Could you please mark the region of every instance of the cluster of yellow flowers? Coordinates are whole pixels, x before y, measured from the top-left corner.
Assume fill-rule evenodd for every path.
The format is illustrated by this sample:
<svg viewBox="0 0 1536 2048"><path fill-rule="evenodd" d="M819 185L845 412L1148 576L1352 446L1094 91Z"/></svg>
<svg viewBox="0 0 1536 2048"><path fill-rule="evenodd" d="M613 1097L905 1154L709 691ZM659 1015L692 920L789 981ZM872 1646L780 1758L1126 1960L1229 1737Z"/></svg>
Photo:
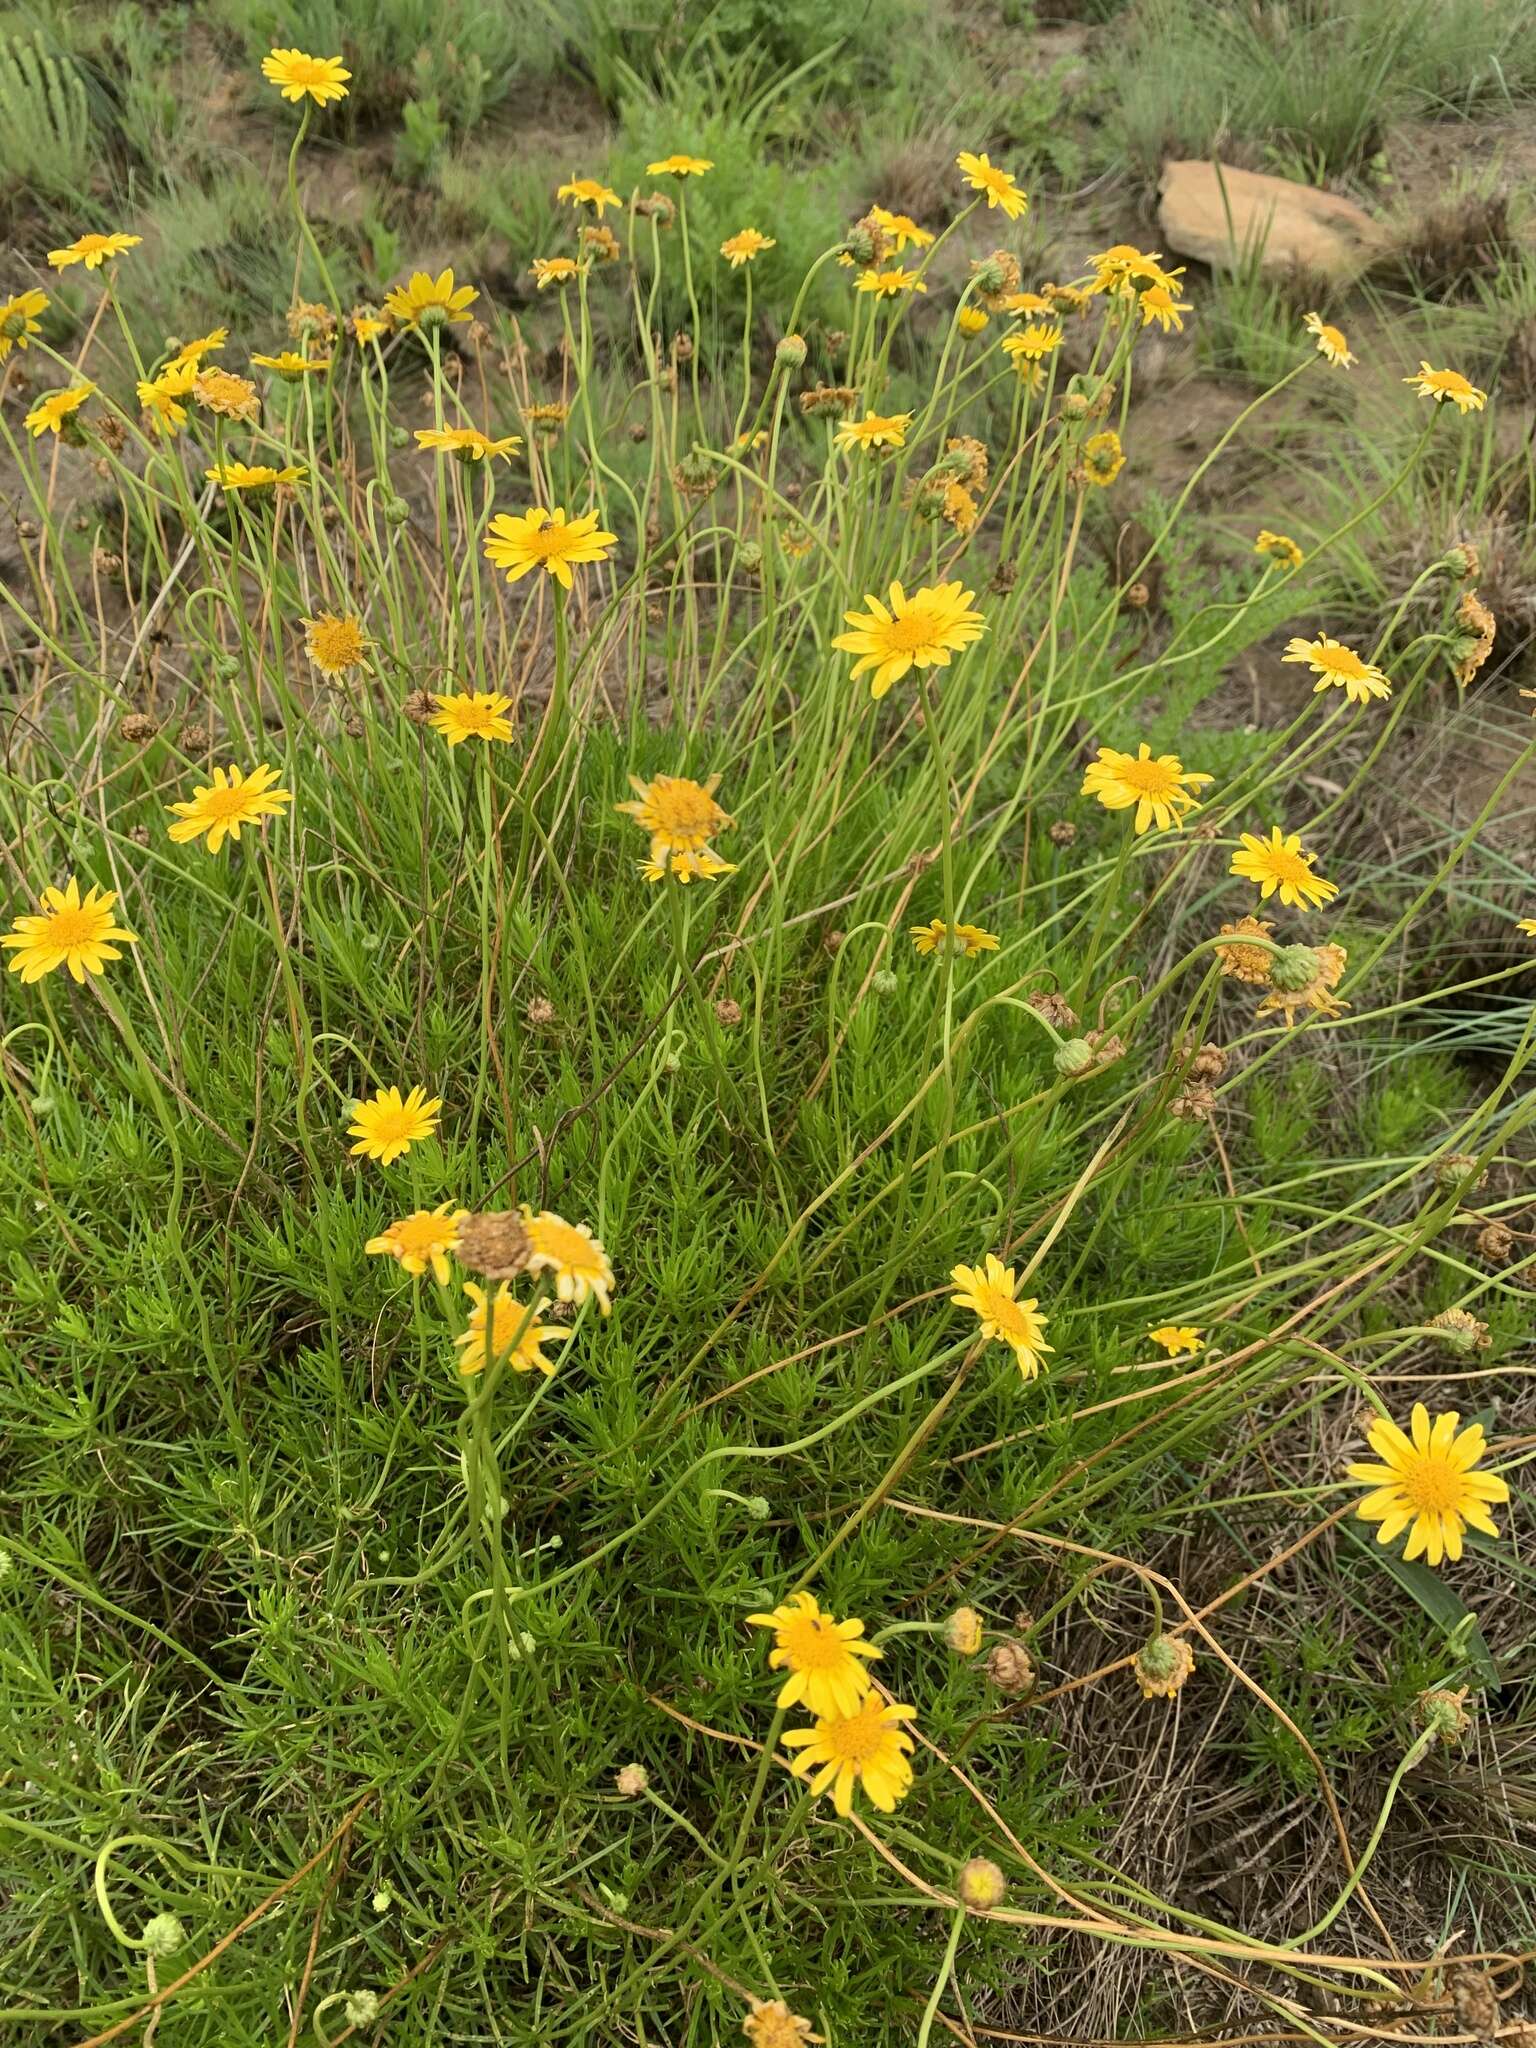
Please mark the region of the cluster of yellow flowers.
<svg viewBox="0 0 1536 2048"><path fill-rule="evenodd" d="M859 1786L878 1809L890 1813L910 1788L912 1739L902 1724L916 1716L913 1707L888 1700L875 1688L867 1665L882 1653L864 1638L864 1622L852 1618L841 1620L821 1608L813 1595L802 1589L771 1611L748 1616L750 1624L774 1631L769 1667L789 1673L775 1701L780 1710L801 1706L813 1716L813 1726L786 1731L784 1745L798 1752L790 1768L796 1776L808 1777L813 1795L831 1789L836 1810L846 1816L851 1810L854 1790Z"/></svg>

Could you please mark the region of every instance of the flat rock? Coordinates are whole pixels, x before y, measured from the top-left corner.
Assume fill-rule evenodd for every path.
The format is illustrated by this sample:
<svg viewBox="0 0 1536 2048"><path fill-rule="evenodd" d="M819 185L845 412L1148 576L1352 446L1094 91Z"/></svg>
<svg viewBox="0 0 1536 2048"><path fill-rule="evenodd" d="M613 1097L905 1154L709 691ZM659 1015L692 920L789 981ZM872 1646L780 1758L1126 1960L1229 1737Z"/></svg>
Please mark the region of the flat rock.
<svg viewBox="0 0 1536 2048"><path fill-rule="evenodd" d="M1163 165L1158 222L1169 249L1216 267L1232 268L1256 250L1260 270L1269 275L1297 271L1336 281L1351 281L1388 247L1389 232L1354 203L1335 194L1278 177L1255 173L1207 160L1170 160Z"/></svg>

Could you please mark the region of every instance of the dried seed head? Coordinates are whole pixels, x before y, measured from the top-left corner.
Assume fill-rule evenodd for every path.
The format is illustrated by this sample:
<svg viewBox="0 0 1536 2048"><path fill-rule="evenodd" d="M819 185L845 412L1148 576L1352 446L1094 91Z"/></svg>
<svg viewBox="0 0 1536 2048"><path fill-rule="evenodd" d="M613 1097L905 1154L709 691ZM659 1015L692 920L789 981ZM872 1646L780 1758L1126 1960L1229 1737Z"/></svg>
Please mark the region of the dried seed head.
<svg viewBox="0 0 1536 2048"><path fill-rule="evenodd" d="M1487 1171L1480 1169L1478 1160L1472 1155L1457 1153L1447 1155L1437 1163L1435 1171L1436 1185L1446 1191L1472 1192L1484 1186L1487 1180Z"/></svg>
<svg viewBox="0 0 1536 2048"><path fill-rule="evenodd" d="M733 1028L741 1023L743 1014L740 1005L734 1000L728 997L723 997L716 1001L714 1008L716 1016L721 1025L727 1028Z"/></svg>
<svg viewBox="0 0 1536 2048"><path fill-rule="evenodd" d="M1194 1668L1194 1656L1182 1637L1160 1634L1149 1639L1137 1653L1133 1661L1133 1672L1145 1698L1172 1698L1181 1690Z"/></svg>
<svg viewBox="0 0 1536 2048"><path fill-rule="evenodd" d="M1077 1014L1059 991L1036 991L1025 998L1027 1005L1058 1030L1073 1031L1078 1023Z"/></svg>
<svg viewBox="0 0 1536 2048"><path fill-rule="evenodd" d="M1207 1086L1190 1086L1169 1102L1169 1114L1179 1120L1209 1121L1216 1107L1217 1099L1213 1090Z"/></svg>
<svg viewBox="0 0 1536 2048"><path fill-rule="evenodd" d="M1454 1690L1438 1688L1422 1691L1415 1703L1415 1717L1421 1729L1432 1731L1435 1739L1446 1746L1455 1746L1472 1726L1472 1718L1465 1710L1468 1688Z"/></svg>
<svg viewBox="0 0 1536 2048"><path fill-rule="evenodd" d="M776 365L787 370L801 368L807 359L808 346L803 336L793 333L783 336L775 347L774 357Z"/></svg>
<svg viewBox="0 0 1536 2048"><path fill-rule="evenodd" d="M1517 1241L1514 1232L1501 1222L1495 1219L1485 1224L1478 1234L1475 1241L1477 1250L1483 1257L1496 1264L1506 1264L1513 1255Z"/></svg>
<svg viewBox="0 0 1536 2048"><path fill-rule="evenodd" d="M644 1766L631 1762L620 1768L615 1777L615 1787L620 1797L627 1799L638 1798L644 1794L649 1784L648 1774Z"/></svg>
<svg viewBox="0 0 1536 2048"><path fill-rule="evenodd" d="M1485 1968L1463 1963L1446 1970L1446 1981L1456 2015L1463 2029L1476 2034L1485 2041L1491 2041L1499 2030L1502 2018L1493 1976Z"/></svg>
<svg viewBox="0 0 1536 2048"><path fill-rule="evenodd" d="M825 385L818 385L802 393L799 401L803 415L814 416L825 413L833 413L846 417L851 415L861 402L861 395L857 387Z"/></svg>
<svg viewBox="0 0 1536 2048"><path fill-rule="evenodd" d="M142 712L130 712L121 721L118 728L120 738L133 745L145 745L156 736L158 729L156 721Z"/></svg>
<svg viewBox="0 0 1536 2048"><path fill-rule="evenodd" d="M211 742L211 735L209 729L204 723L192 721L182 727L179 736L179 742L183 750L190 754L197 754L206 752Z"/></svg>
<svg viewBox="0 0 1536 2048"><path fill-rule="evenodd" d="M495 1282L513 1279L527 1269L531 1254L531 1244L524 1219L518 1211L473 1213L462 1220L458 1230L457 1257L465 1267Z"/></svg>
<svg viewBox="0 0 1536 2048"><path fill-rule="evenodd" d="M968 1908L985 1911L994 1909L1002 1903L1007 1891L1006 1879L998 1866L988 1858L974 1856L962 1866L958 1876L956 1888L958 1898Z"/></svg>
<svg viewBox="0 0 1536 2048"><path fill-rule="evenodd" d="M1229 1057L1224 1047L1212 1042L1203 1045L1192 1059L1188 1068L1187 1079L1194 1084L1210 1083L1224 1077L1228 1069Z"/></svg>
<svg viewBox="0 0 1536 2048"><path fill-rule="evenodd" d="M401 705L402 714L412 724L424 727L435 714L436 704L432 693L423 688L407 695Z"/></svg>
<svg viewBox="0 0 1536 2048"><path fill-rule="evenodd" d="M544 995L535 995L528 1001L525 1011L525 1017L528 1024L536 1028L546 1027L556 1020L556 1006Z"/></svg>
<svg viewBox="0 0 1536 2048"><path fill-rule="evenodd" d="M1026 1695L1035 1686L1036 1674L1032 1660L1024 1644L1016 1640L1006 1640L996 1644L988 1654L985 1666L988 1679L999 1692L1016 1697Z"/></svg>
<svg viewBox="0 0 1536 2048"><path fill-rule="evenodd" d="M1492 1341L1487 1324L1460 1309L1450 1308L1429 1319L1427 1327L1437 1333L1437 1340L1449 1348L1466 1355L1489 1349Z"/></svg>

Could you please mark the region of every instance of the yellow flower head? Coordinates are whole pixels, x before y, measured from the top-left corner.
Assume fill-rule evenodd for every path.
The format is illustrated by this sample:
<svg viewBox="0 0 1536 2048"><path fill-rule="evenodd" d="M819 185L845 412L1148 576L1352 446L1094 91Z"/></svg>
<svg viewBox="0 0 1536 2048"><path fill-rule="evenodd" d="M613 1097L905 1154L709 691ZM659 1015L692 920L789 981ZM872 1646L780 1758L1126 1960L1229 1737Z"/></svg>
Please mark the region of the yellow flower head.
<svg viewBox="0 0 1536 2048"><path fill-rule="evenodd" d="M1202 1331L1199 1326L1170 1325L1158 1326L1149 1332L1149 1339L1162 1347L1170 1358L1197 1353L1201 1347Z"/></svg>
<svg viewBox="0 0 1536 2048"><path fill-rule="evenodd" d="M935 236L904 213L893 212L876 204L870 210L870 217L881 230L895 253L900 253L909 246L923 248L934 245Z"/></svg>
<svg viewBox="0 0 1536 2048"><path fill-rule="evenodd" d="M1461 1431L1457 1411L1446 1411L1432 1421L1423 1403L1413 1405L1409 1435L1387 1418L1378 1419L1367 1432L1368 1443L1382 1463L1351 1463L1347 1475L1370 1489L1356 1508L1358 1518L1379 1523L1377 1542L1388 1545L1407 1529L1409 1537L1403 1555L1409 1562L1423 1554L1431 1567L1461 1559L1463 1532L1468 1526L1492 1538L1500 1534L1489 1507L1509 1500L1508 1483L1496 1474L1475 1471L1487 1448L1482 1425L1474 1423Z"/></svg>
<svg viewBox="0 0 1536 2048"><path fill-rule="evenodd" d="M1133 1659L1132 1672L1145 1699L1176 1697L1194 1670L1195 1659L1187 1641L1181 1636L1159 1633L1142 1646Z"/></svg>
<svg viewBox="0 0 1536 2048"><path fill-rule="evenodd" d="M1231 923L1224 923L1220 928L1221 943L1214 946L1220 974L1253 986L1267 986L1270 979L1270 964L1276 950L1269 944L1274 928L1271 922L1246 915Z"/></svg>
<svg viewBox="0 0 1536 2048"><path fill-rule="evenodd" d="M61 435L74 413L96 392L97 386L88 382L48 394L25 416L24 425L36 439L49 432Z"/></svg>
<svg viewBox="0 0 1536 2048"><path fill-rule="evenodd" d="M1112 430L1105 430L1091 436L1082 444L1080 464L1074 474L1084 483L1101 489L1114 483L1124 465L1125 455L1118 434Z"/></svg>
<svg viewBox="0 0 1536 2048"><path fill-rule="evenodd" d="M519 516L500 514L492 519L484 546L485 557L504 571L510 583L541 567L567 590L573 588L572 566L604 562L617 536L597 527L598 514L592 511L568 522L563 508L533 508Z"/></svg>
<svg viewBox="0 0 1536 2048"><path fill-rule="evenodd" d="M702 176L714 168L713 161L682 153L675 153L665 158L650 163L646 166L647 176L673 175L682 178L693 176Z"/></svg>
<svg viewBox="0 0 1536 2048"><path fill-rule="evenodd" d="M862 1640L866 1627L860 1619L839 1620L821 1608L812 1594L801 1590L772 1611L748 1616L749 1624L774 1630L774 1645L769 1656L770 1668L789 1672L775 1702L781 1709L801 1704L814 1716L852 1714L870 1689L871 1679L864 1661L880 1658L880 1649Z"/></svg>
<svg viewBox="0 0 1536 2048"><path fill-rule="evenodd" d="M342 66L340 57L317 58L295 49L274 49L263 59L261 69L266 80L279 87L285 100L295 104L306 96L317 105L323 106L347 96L347 82L352 74Z"/></svg>
<svg viewBox="0 0 1536 2048"><path fill-rule="evenodd" d="M1274 826L1267 841L1249 833L1241 833L1241 850L1233 856L1230 873L1258 884L1263 901L1278 891L1281 905L1299 908L1321 905L1337 894L1337 885L1316 875L1311 866L1314 855L1302 851L1298 834L1285 835L1279 826Z"/></svg>
<svg viewBox="0 0 1536 2048"><path fill-rule="evenodd" d="M1139 294L1143 289L1160 287L1171 293L1177 290L1177 281L1183 274L1182 267L1170 272L1163 267L1160 254L1144 252L1129 244L1118 244L1088 259L1095 274L1088 288L1089 295L1107 293L1121 295Z"/></svg>
<svg viewBox="0 0 1536 2048"><path fill-rule="evenodd" d="M1402 380L1420 394L1439 404L1452 402L1463 415L1470 410L1484 410L1487 400L1487 393L1473 386L1462 373L1449 369L1433 369L1427 361L1421 361L1419 373Z"/></svg>
<svg viewBox="0 0 1536 2048"><path fill-rule="evenodd" d="M1256 537L1253 553L1278 562L1293 571L1303 566L1305 559L1304 551L1290 536L1261 529Z"/></svg>
<svg viewBox="0 0 1536 2048"><path fill-rule="evenodd" d="M291 350L285 350L276 355L254 354L250 360L253 366L271 370L288 382L299 382L305 377L327 373L330 367L330 357L314 357Z"/></svg>
<svg viewBox="0 0 1536 2048"><path fill-rule="evenodd" d="M528 1271L553 1275L556 1295L561 1302L580 1305L590 1297L596 1300L602 1316L610 1315L614 1273L605 1251L585 1224L573 1225L549 1210L535 1212L525 1206L522 1212L528 1240Z"/></svg>
<svg viewBox="0 0 1536 2048"><path fill-rule="evenodd" d="M953 1305L971 1310L977 1318L981 1340L1006 1343L1013 1351L1025 1381L1038 1377L1043 1359L1054 1349L1043 1340L1047 1319L1038 1313L1038 1298L1016 1299L1018 1279L1014 1269L988 1253L983 1270L957 1265L950 1274L959 1291L950 1297Z"/></svg>
<svg viewBox="0 0 1536 2048"><path fill-rule="evenodd" d="M432 1210L416 1210L366 1242L366 1253L393 1256L408 1275L420 1276L430 1268L440 1286L448 1285L451 1275L449 1256L457 1245L459 1223L470 1213L447 1202Z"/></svg>
<svg viewBox="0 0 1536 2048"><path fill-rule="evenodd" d="M1059 323L1034 321L1027 324L1022 330L1004 337L1001 345L1004 352L1014 358L1032 362L1039 362L1060 347L1065 332Z"/></svg>
<svg viewBox="0 0 1536 2048"><path fill-rule="evenodd" d="M900 1723L915 1717L915 1709L900 1703L885 1704L877 1693L869 1692L851 1714L818 1717L812 1728L787 1731L781 1738L785 1746L800 1750L791 1767L794 1776L809 1777L813 1795L832 1789L836 1811L845 1816L851 1812L854 1788L859 1786L880 1811L892 1812L911 1786L912 1776L908 1755L914 1745Z"/></svg>
<svg viewBox="0 0 1536 2048"><path fill-rule="evenodd" d="M264 817L281 815L283 808L294 800L291 792L276 785L277 770L261 763L247 775L233 763L226 769L214 767L212 784L196 788L191 799L174 803L168 809L177 821L169 826L169 838L176 843L188 843L206 835L208 853L217 855L226 837L238 842L243 826L259 824Z"/></svg>
<svg viewBox="0 0 1536 2048"><path fill-rule="evenodd" d="M915 950L920 955L942 954L954 958L973 958L984 952L999 950L999 937L971 924L958 922L951 927L938 917L927 925L908 928Z"/></svg>
<svg viewBox="0 0 1536 2048"><path fill-rule="evenodd" d="M757 255L777 246L775 239L764 236L756 228L748 227L727 238L720 246L720 254L727 259L731 267L735 269L753 261Z"/></svg>
<svg viewBox="0 0 1536 2048"><path fill-rule="evenodd" d="M1123 810L1135 805L1134 832L1140 836L1154 825L1161 830L1181 828L1186 814L1200 807L1192 792L1214 779L1206 773L1185 770L1179 758L1172 755L1153 757L1145 741L1134 756L1101 746L1096 760L1086 769L1081 794L1095 797L1107 810Z"/></svg>
<svg viewBox="0 0 1536 2048"><path fill-rule="evenodd" d="M354 1105L354 1118L346 1134L358 1140L350 1149L352 1157L366 1157L387 1166L417 1143L431 1136L437 1127L441 1098L427 1098L422 1087L414 1085L403 1099L398 1086L391 1086Z"/></svg>
<svg viewBox="0 0 1536 2048"><path fill-rule="evenodd" d="M76 983L84 983L87 974L100 975L108 962L121 958L119 945L137 943L135 936L115 923L113 913L117 898L114 892L101 892L92 884L82 900L76 879L71 876L63 890L51 886L42 890L39 912L20 915L14 921L10 932L0 938L0 946L14 952L8 968L19 974L26 985L63 966Z"/></svg>
<svg viewBox="0 0 1536 2048"><path fill-rule="evenodd" d="M218 353L228 342L228 329L220 327L203 336L179 345L173 358L175 365L188 364L200 370L204 355Z"/></svg>
<svg viewBox="0 0 1536 2048"><path fill-rule="evenodd" d="M215 366L198 371L191 394L199 404L221 416L253 424L260 416L260 399L256 387L251 381L239 375Z"/></svg>
<svg viewBox="0 0 1536 2048"><path fill-rule="evenodd" d="M1008 219L1017 219L1026 212L1028 204L1027 196L1008 172L991 164L987 153L961 152L955 160L967 186L985 196L988 210L1001 207Z"/></svg>
<svg viewBox="0 0 1536 2048"><path fill-rule="evenodd" d="M446 268L435 278L423 271L414 272L407 283L394 286L386 295L383 311L395 325L425 332L439 330L448 325L466 323L472 318L468 310L478 299L478 291L470 285L455 285L453 269Z"/></svg>
<svg viewBox="0 0 1536 2048"><path fill-rule="evenodd" d="M267 464L248 465L238 461L229 461L209 468L204 472L206 479L216 483L227 492L244 490L260 492L281 485L296 485L305 479L308 470L302 465L289 465L279 469Z"/></svg>
<svg viewBox="0 0 1536 2048"><path fill-rule="evenodd" d="M563 286L573 281L580 276L582 267L574 258L563 256L533 259L531 271L538 289L542 291L552 284Z"/></svg>
<svg viewBox="0 0 1536 2048"><path fill-rule="evenodd" d="M618 194L594 179L573 177L557 189L557 198L570 201L575 207L590 206L601 220L607 206L619 207L622 203Z"/></svg>
<svg viewBox="0 0 1536 2048"><path fill-rule="evenodd" d="M742 2022L742 2031L747 2037L751 2048L807 2048L807 2044L820 2044L823 2038L813 2033L810 2021L795 2014L782 1999L762 2001L749 1994L750 2008Z"/></svg>
<svg viewBox="0 0 1536 2048"><path fill-rule="evenodd" d="M900 449L905 445L905 434L913 416L910 412L889 417L871 413L857 421L844 421L838 426L835 437L836 445L841 448Z"/></svg>
<svg viewBox="0 0 1536 2048"><path fill-rule="evenodd" d="M190 396L197 374L195 362L177 359L166 366L152 379L138 381L137 394L150 424L159 433L174 435L187 421L187 407L184 401Z"/></svg>
<svg viewBox="0 0 1536 2048"><path fill-rule="evenodd" d="M366 657L368 643L359 616L350 612L339 615L329 612L322 612L314 617L304 619L306 653L309 661L327 677L341 675L362 665Z"/></svg>
<svg viewBox="0 0 1536 2048"><path fill-rule="evenodd" d="M652 885L670 880L686 886L696 880L714 880L736 871L736 864L725 861L713 848L706 846L693 851L675 851L651 856L638 864L643 878Z"/></svg>
<svg viewBox="0 0 1536 2048"><path fill-rule="evenodd" d="M1317 351L1324 359L1335 366L1347 368L1353 366L1357 359L1350 350L1343 332L1337 327L1324 323L1315 311L1305 314L1303 323L1305 330L1314 337Z"/></svg>
<svg viewBox="0 0 1536 2048"><path fill-rule="evenodd" d="M908 596L899 581L890 584L887 605L872 595L866 596L867 612L847 612L844 619L851 630L833 638L833 648L860 656L851 672L854 679L872 668L871 695L878 700L913 667L949 667L952 655L977 641L985 629L985 618L973 609L974 594L956 581L935 586L923 586Z"/></svg>
<svg viewBox="0 0 1536 2048"><path fill-rule="evenodd" d="M1356 651L1321 634L1314 642L1295 636L1288 642L1283 662L1306 664L1318 679L1313 694L1335 687L1344 688L1349 702L1360 703L1391 697L1392 683L1379 668L1364 661Z"/></svg>
<svg viewBox="0 0 1536 2048"><path fill-rule="evenodd" d="M865 269L858 277L856 288L859 292L873 294L886 298L894 298L905 292L926 293L928 288L916 272L898 266L885 269Z"/></svg>
<svg viewBox="0 0 1536 2048"><path fill-rule="evenodd" d="M103 234L87 233L66 247L49 252L48 261L51 266L61 270L81 262L90 270L98 269L108 260L141 244L142 237L121 233Z"/></svg>
<svg viewBox="0 0 1536 2048"><path fill-rule="evenodd" d="M650 835L652 860L659 863L667 853L692 852L706 847L718 832L730 828L734 821L715 800L714 793L720 779L716 774L702 784L687 777L675 777L662 774L647 782L633 775L628 778L636 797L616 804L614 809L633 818Z"/></svg>
<svg viewBox="0 0 1536 2048"><path fill-rule="evenodd" d="M1536 937L1536 918L1516 920L1515 928L1525 935Z"/></svg>
<svg viewBox="0 0 1536 2048"><path fill-rule="evenodd" d="M349 315L349 326L355 341L361 348L377 343L392 332L392 323L389 319L360 306Z"/></svg>
<svg viewBox="0 0 1536 2048"><path fill-rule="evenodd" d="M543 1355L543 1345L567 1341L570 1330L541 1323L511 1296L505 1283L499 1285L493 1298L488 1300L485 1291L473 1283L465 1283L465 1291L473 1303L468 1327L454 1339L460 1350L459 1373L467 1377L485 1370L489 1362L503 1363L520 1373L536 1371L547 1377L554 1375L555 1363Z"/></svg>
<svg viewBox="0 0 1536 2048"><path fill-rule="evenodd" d="M1192 309L1192 304L1178 300L1176 288L1164 283L1155 283L1145 287L1138 295L1142 326L1146 326L1155 321L1165 334L1171 329L1183 332L1182 315Z"/></svg>
<svg viewBox="0 0 1536 2048"><path fill-rule="evenodd" d="M26 349L32 336L41 331L40 317L47 309L49 302L45 294L38 289L29 289L0 302L0 361L4 361L13 348Z"/></svg>
<svg viewBox="0 0 1536 2048"><path fill-rule="evenodd" d="M471 739L510 743L514 729L505 714L511 709L511 698L500 693L476 692L433 696L437 709L426 722L444 736L451 748Z"/></svg>
<svg viewBox="0 0 1536 2048"><path fill-rule="evenodd" d="M983 332L990 323L990 315L979 306L967 305L959 309L956 316L956 324L962 334L973 337Z"/></svg>
<svg viewBox="0 0 1536 2048"><path fill-rule="evenodd" d="M467 464L498 457L507 461L522 445L521 437L516 434L495 440L477 428L461 426L452 428L416 430L415 437L420 447L452 453Z"/></svg>

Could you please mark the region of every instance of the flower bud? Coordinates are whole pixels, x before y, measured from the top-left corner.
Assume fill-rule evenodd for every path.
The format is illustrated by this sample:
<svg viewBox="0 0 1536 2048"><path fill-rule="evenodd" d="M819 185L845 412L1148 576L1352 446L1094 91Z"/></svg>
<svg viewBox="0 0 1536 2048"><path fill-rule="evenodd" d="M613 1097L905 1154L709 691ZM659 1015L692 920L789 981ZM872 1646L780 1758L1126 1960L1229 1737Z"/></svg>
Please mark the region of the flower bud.
<svg viewBox="0 0 1536 2048"><path fill-rule="evenodd" d="M961 1867L956 1884L957 1896L965 1906L974 1910L990 1911L1000 1905L1006 1896L1007 1886L1004 1874L994 1862L984 1857L972 1857Z"/></svg>
<svg viewBox="0 0 1536 2048"><path fill-rule="evenodd" d="M349 2025L355 2028L370 2026L377 2018L380 2008L380 2000L376 1993L368 1989L348 1992L344 2005L344 2013Z"/></svg>
<svg viewBox="0 0 1536 2048"><path fill-rule="evenodd" d="M968 1606L960 1606L948 1617L944 1631L946 1643L956 1655L969 1658L979 1653L983 1639L983 1622L979 1612Z"/></svg>
<svg viewBox="0 0 1536 2048"><path fill-rule="evenodd" d="M781 338L775 349L775 363L784 370L801 368L807 360L808 350L807 343L801 335L792 333Z"/></svg>
<svg viewBox="0 0 1536 2048"><path fill-rule="evenodd" d="M1094 1047L1084 1038L1076 1038L1066 1042L1057 1049L1053 1063L1057 1072L1065 1077L1074 1077L1090 1070L1095 1063Z"/></svg>
<svg viewBox="0 0 1536 2048"><path fill-rule="evenodd" d="M184 1946L186 1938L182 1923L175 1914L166 1912L157 1915L147 1922L141 1934L141 1944L152 1957L163 1959L170 1957Z"/></svg>

